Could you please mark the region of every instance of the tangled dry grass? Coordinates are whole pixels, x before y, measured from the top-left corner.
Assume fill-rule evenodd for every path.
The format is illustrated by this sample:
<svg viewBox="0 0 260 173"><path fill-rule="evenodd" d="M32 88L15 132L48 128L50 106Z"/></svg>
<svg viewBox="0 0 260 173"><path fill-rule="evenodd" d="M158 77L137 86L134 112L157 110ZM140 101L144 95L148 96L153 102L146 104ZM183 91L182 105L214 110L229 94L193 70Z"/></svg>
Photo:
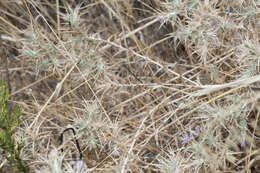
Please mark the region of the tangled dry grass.
<svg viewBox="0 0 260 173"><path fill-rule="evenodd" d="M21 157L28 162L32 172L148 172L176 173L185 172L242 172L253 173L260 172L260 153L259 88L257 83L260 79L259 70L260 1L246 0L235 1L213 0L143 0L81 0L37 0L1 0L0 5L0 19L2 46L1 57L7 52L12 101L23 109L23 123L17 132L16 139L25 142ZM77 132L76 136L83 151L83 162L79 162L73 135L65 134L62 146L58 144L58 138L63 129L74 127ZM7 79L5 65L1 59L1 78ZM8 171L8 164L1 164L2 171ZM1 163L6 163L2 157Z"/></svg>

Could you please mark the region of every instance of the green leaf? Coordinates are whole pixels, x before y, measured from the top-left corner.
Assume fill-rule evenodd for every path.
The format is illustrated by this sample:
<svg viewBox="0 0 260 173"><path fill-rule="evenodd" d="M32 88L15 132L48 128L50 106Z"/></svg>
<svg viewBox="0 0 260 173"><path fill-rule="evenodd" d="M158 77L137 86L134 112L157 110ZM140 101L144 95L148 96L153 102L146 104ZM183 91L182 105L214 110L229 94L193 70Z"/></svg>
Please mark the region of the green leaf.
<svg viewBox="0 0 260 173"><path fill-rule="evenodd" d="M14 135L16 130L20 123L19 119L22 113L20 108L16 106L13 110L8 103L9 95L5 84L3 80L1 83L0 92L0 123L0 148L6 152L8 152L2 156L7 159L7 160L13 169L19 172L25 173L29 172L29 167L20 157L20 155L23 145L16 141L15 140Z"/></svg>

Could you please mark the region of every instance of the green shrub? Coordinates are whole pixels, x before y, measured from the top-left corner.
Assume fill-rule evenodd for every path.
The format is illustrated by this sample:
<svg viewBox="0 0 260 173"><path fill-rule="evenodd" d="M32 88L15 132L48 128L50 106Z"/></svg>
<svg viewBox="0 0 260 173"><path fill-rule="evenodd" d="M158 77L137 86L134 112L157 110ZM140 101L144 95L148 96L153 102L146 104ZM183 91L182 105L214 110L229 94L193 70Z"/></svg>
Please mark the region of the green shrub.
<svg viewBox="0 0 260 173"><path fill-rule="evenodd" d="M20 121L19 118L22 113L21 112L20 108L16 106L13 110L9 103L8 105L8 103L9 95L6 86L4 82L2 80L1 84L0 93L1 93L0 98L0 107L1 111L0 118L0 147L4 152L3 157L7 160L9 165L16 171L25 173L29 172L29 168L25 161L24 161L20 158L20 154L24 144L16 142L14 137L16 129L19 125Z"/></svg>

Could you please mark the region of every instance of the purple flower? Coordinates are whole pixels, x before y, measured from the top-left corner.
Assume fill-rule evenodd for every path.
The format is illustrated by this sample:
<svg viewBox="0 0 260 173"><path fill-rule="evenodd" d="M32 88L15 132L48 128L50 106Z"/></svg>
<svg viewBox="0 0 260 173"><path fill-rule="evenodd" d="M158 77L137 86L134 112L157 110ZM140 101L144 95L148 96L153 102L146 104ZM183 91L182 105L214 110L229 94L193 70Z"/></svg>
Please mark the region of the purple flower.
<svg viewBox="0 0 260 173"><path fill-rule="evenodd" d="M247 140L243 140L243 141L238 143L238 146L241 147L239 148L243 150L244 149L249 145L249 142Z"/></svg>
<svg viewBox="0 0 260 173"><path fill-rule="evenodd" d="M191 135L189 135L185 134L183 138L182 144L187 144L193 140L193 136Z"/></svg>
<svg viewBox="0 0 260 173"><path fill-rule="evenodd" d="M195 136L199 136L201 134L202 130L202 128L198 126L196 126L195 129Z"/></svg>

